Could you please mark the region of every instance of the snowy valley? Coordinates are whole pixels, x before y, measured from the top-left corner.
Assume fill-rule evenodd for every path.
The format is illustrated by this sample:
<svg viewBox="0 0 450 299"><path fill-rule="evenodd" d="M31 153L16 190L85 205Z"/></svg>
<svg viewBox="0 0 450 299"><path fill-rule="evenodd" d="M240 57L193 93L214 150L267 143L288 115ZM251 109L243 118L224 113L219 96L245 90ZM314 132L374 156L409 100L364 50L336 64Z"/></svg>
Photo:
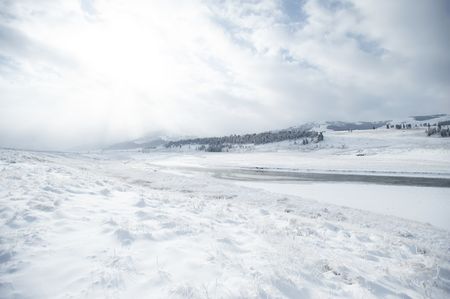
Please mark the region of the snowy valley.
<svg viewBox="0 0 450 299"><path fill-rule="evenodd" d="M198 0L174 1L119 0L0 0L0 299L340 299L450 299L450 1L366 0Z"/></svg>
<svg viewBox="0 0 450 299"><path fill-rule="evenodd" d="M43 152L3 149L0 153L0 298L396 298L447 298L450 294L450 223L447 216L450 212L450 139L425 135L423 129L397 130L382 127L374 130L327 131L323 142L301 145L292 140L255 146L251 150L219 153L157 149L150 152L113 150L76 153L64 152ZM407 177L442 180L435 186L412 186L404 183ZM320 180L310 174L359 175L354 182L337 181L327 178ZM376 176L392 178L393 183L372 182L365 179Z"/></svg>

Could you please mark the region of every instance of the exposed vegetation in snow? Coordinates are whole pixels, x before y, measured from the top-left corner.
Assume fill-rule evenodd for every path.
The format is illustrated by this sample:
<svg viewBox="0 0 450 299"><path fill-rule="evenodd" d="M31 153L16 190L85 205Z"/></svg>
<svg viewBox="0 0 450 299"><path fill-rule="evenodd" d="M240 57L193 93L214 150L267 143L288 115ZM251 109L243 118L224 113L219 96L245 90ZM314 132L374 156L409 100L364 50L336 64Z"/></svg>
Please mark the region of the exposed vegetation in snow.
<svg viewBox="0 0 450 299"><path fill-rule="evenodd" d="M110 155L93 154L89 155L21 152L2 150L0 154L0 211L1 231L0 254L0 293L2 298L142 298L150 295L155 298L312 298L377 298L381 297L428 298L447 298L450 292L449 232L425 224L309 200L296 196L283 196L238 186L212 178L206 173L175 173L146 162L142 154L119 153Z"/></svg>

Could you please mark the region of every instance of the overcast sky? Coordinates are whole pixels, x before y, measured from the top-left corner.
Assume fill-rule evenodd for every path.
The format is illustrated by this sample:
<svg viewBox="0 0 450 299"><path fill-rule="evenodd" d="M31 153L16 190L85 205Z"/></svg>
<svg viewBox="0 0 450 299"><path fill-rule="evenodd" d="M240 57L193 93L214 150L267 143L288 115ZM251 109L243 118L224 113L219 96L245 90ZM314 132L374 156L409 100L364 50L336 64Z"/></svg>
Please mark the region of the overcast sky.
<svg viewBox="0 0 450 299"><path fill-rule="evenodd" d="M153 131L190 135L215 135L258 131L286 127L313 120L380 120L427 113L449 113L450 106L450 1L416 0L356 0L352 1L304 0L268 1L98 0L0 0L0 146L53 149L101 145L139 137Z"/></svg>

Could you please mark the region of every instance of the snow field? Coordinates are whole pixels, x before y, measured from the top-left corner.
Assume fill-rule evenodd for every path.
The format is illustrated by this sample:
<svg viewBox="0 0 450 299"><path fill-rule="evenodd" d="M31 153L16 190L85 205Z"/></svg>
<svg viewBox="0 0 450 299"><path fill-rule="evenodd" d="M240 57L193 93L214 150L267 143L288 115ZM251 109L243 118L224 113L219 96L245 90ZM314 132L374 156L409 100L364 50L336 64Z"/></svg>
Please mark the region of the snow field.
<svg viewBox="0 0 450 299"><path fill-rule="evenodd" d="M244 187L214 179L203 173L176 174L132 157L92 156L73 154L52 154L1 150L0 155L0 298L297 298L447 298L450 293L450 232L429 225L309 200L294 196L286 196Z"/></svg>

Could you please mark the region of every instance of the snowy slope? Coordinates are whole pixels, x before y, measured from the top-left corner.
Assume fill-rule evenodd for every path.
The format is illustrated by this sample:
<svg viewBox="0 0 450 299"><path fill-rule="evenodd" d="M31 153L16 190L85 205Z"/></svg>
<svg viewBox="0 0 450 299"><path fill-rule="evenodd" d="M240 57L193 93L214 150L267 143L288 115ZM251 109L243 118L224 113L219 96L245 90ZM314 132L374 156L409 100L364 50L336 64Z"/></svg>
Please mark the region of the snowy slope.
<svg viewBox="0 0 450 299"><path fill-rule="evenodd" d="M315 149L330 148L341 148L359 146L360 149L369 147L374 148L376 152L388 147L400 147L404 149L409 146L414 149L418 147L428 147L438 144L448 144L450 140L445 138L441 141L429 140L431 139L440 138L439 134L428 137L426 131L429 123L434 129L440 123L445 124L444 129L450 125L450 115L444 114L437 115L408 117L393 120L379 121L350 122L332 121L312 122L297 126L284 129L288 131L293 130L323 132L326 142L316 143L317 138L308 138L309 144L305 146L302 142L304 138L260 144L235 144L224 147L223 151L232 152L249 152L298 151L310 151ZM192 137L187 138L155 139L150 141L146 138L146 142L140 141L134 141L117 144L110 147L109 150L127 150L134 149L142 150L146 152L190 152L201 151L201 144L197 144L192 140L186 141L186 139L192 139ZM175 141L181 139L187 142L183 145L178 145L167 148L162 146L170 140ZM410 128L400 129L395 128L396 125L405 126L410 125ZM388 123L390 129L385 128ZM274 130L275 133L281 130Z"/></svg>
<svg viewBox="0 0 450 299"><path fill-rule="evenodd" d="M435 115L427 115L406 117L392 120L370 121L347 122L339 121L324 121L310 122L297 126L290 127L284 130L296 130L304 131L313 130L317 132L325 132L325 134L333 136L336 132L357 131L371 131L374 127L378 130L386 128L386 124L395 127L395 125L411 125L412 130L421 132L421 136L425 136L426 125L428 124L436 126L439 123L443 123L450 124L450 115L444 114L437 114ZM201 146L198 144L188 144L180 147L176 146L169 148L165 148L165 145L172 141L195 139L195 136L188 136L166 135L161 132L157 132L141 138L114 144L104 149L108 151L114 150L131 151L161 151L184 152L190 152L195 150ZM269 150L278 149L289 149L298 148L303 149L306 147L298 147L302 144L302 140L289 140L291 141L277 142L255 146L254 144L240 145L235 145L229 150L234 152L251 151L265 149ZM270 132L278 132L283 130L274 130Z"/></svg>
<svg viewBox="0 0 450 299"><path fill-rule="evenodd" d="M434 115L428 115L412 116L388 120L366 121L349 122L339 121L324 121L314 122L308 123L297 127L300 128L304 127L319 131L337 131L360 130L371 130L374 126L376 129L380 128L385 127L386 124L392 125L401 124L411 124L412 128L419 127L423 127L424 124L436 125L441 122L446 122L450 121L450 115L446 114L436 114Z"/></svg>
<svg viewBox="0 0 450 299"><path fill-rule="evenodd" d="M42 153L1 150L0 155L0 298L289 298L448 298L450 294L450 233L425 224L322 203L296 196L284 196L239 186L212 178L205 173L186 173L182 175L166 171L143 158L123 153L107 155L95 154L89 155Z"/></svg>

